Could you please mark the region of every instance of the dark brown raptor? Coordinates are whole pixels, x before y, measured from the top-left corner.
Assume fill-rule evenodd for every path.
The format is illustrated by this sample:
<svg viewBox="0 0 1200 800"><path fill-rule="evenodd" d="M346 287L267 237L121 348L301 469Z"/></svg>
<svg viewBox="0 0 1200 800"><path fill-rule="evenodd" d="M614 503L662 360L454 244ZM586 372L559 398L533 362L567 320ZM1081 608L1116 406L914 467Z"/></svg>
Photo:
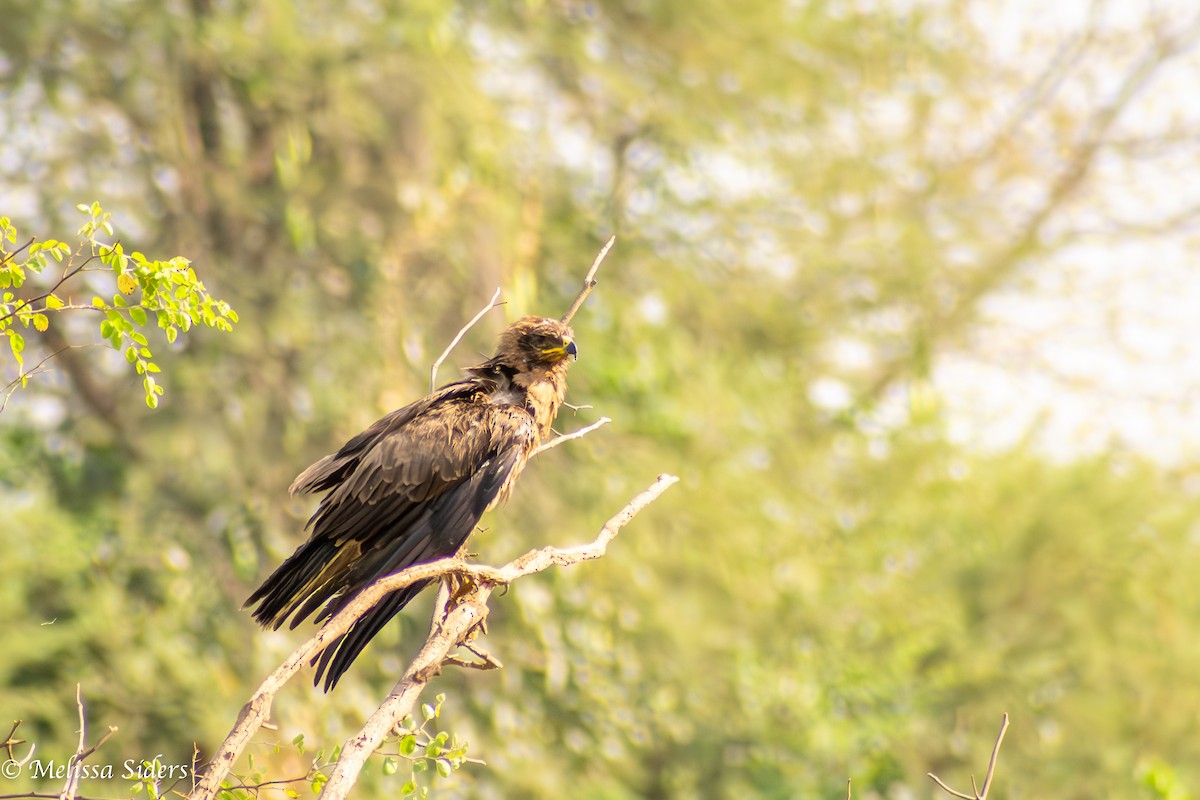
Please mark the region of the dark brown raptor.
<svg viewBox="0 0 1200 800"><path fill-rule="evenodd" d="M469 377L442 387L424 398L389 414L301 473L290 488L292 493L326 493L307 525L312 535L248 598L246 605L258 604L253 616L260 624L278 629L290 616L292 628L319 609L316 622L329 618L374 580L414 565L453 555L461 549L484 512L508 497L531 454L547 436L566 393L566 373L576 351L571 328L551 318L525 317L502 331L494 357L466 371ZM329 691L375 634L428 584L427 580L388 595L318 657L316 681Z"/></svg>

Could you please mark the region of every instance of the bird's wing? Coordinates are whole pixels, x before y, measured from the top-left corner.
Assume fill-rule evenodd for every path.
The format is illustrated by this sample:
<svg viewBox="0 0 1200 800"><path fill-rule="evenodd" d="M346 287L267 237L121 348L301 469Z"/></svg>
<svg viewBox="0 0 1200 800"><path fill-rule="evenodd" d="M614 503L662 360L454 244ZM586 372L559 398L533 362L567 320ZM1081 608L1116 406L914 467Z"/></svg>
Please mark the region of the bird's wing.
<svg viewBox="0 0 1200 800"><path fill-rule="evenodd" d="M314 535L340 542L363 538L363 524L374 527L387 522L392 527L407 520L411 514L443 494L463 485L474 474L505 462L509 470L516 464L504 456L530 451L538 437L530 415L517 407L456 398L429 406L412 417L384 429L341 470L343 474L339 484L326 495L310 522ZM481 514L503 486L485 482L476 487L480 492L491 495L480 509Z"/></svg>
<svg viewBox="0 0 1200 800"><path fill-rule="evenodd" d="M318 493L337 486L352 472L366 452L389 432L402 427L432 407L458 399L471 397L481 391L483 387L479 381L465 380L444 386L431 395L388 414L351 439L336 452L321 459L304 470L289 487L290 494Z"/></svg>
<svg viewBox="0 0 1200 800"><path fill-rule="evenodd" d="M370 581L415 564L454 554L466 540L482 513L506 492L537 440L536 428L529 414L517 406L487 403L477 382L450 385L432 396L381 419L338 451L309 468L296 480L297 491L328 491L309 523L312 535L246 602L260 604L254 615L262 624L278 627L290 616L293 627L325 603L321 617L334 613Z"/></svg>

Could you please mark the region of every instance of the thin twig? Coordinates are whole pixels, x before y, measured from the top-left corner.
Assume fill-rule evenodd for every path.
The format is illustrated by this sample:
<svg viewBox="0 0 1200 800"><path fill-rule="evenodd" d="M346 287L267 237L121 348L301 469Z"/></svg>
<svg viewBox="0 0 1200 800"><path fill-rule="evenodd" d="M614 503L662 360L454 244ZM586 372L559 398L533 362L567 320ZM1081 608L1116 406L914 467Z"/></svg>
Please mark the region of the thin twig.
<svg viewBox="0 0 1200 800"><path fill-rule="evenodd" d="M1009 724L1009 716L1004 712L1000 729L996 739L990 759L982 790L979 796L980 800L986 797L990 788L1001 745L1005 734Z"/></svg>
<svg viewBox="0 0 1200 800"><path fill-rule="evenodd" d="M547 450L569 441L581 438L591 432L613 421L607 417L601 417L599 420L585 427L571 433L558 436L543 443L534 451L533 455L537 455Z"/></svg>
<svg viewBox="0 0 1200 800"><path fill-rule="evenodd" d="M434 362L431 368L430 379L430 392L436 388L436 376L441 365L469 330L489 311L499 305L498 301L502 289L497 288L491 299L458 333L442 353Z"/></svg>
<svg viewBox="0 0 1200 800"><path fill-rule="evenodd" d="M46 363L66 350L97 346L94 342L89 344L64 345L43 358L29 370L21 372L18 377L9 382L2 391L6 393L0 403L0 413L4 412L8 402L16 391L25 381L37 374L43 374L53 371L41 369Z"/></svg>
<svg viewBox="0 0 1200 800"><path fill-rule="evenodd" d="M963 800L977 800L974 796L959 792L946 785L940 778L932 773L927 773L928 776L941 788L948 793Z"/></svg>
<svg viewBox="0 0 1200 800"><path fill-rule="evenodd" d="M947 793L962 800L986 800L990 790L999 753L1006 731L1009 725L1009 715L1004 712L1001 725L993 747L984 782L982 788L978 788L973 775L970 776L973 794L968 794L956 790L950 787L933 773L927 773L928 777Z"/></svg>
<svg viewBox="0 0 1200 800"><path fill-rule="evenodd" d="M458 666L462 668L473 669L484 671L500 669L504 667L500 661L489 653L467 643L462 643L461 647L476 656L480 660L472 661L452 654L447 656L443 661L444 665Z"/></svg>
<svg viewBox="0 0 1200 800"><path fill-rule="evenodd" d="M45 300L67 281L84 270L88 263L98 257L95 253L77 267L71 268L75 258L82 253L83 243L81 243L79 249L69 258L62 274L50 289L26 301L18 300L16 306L13 311L0 317L0 322L5 321L16 315L26 306L32 307L36 303ZM59 310L69 310L64 306L57 309L50 309L43 307L40 312ZM108 247L110 253L114 251L119 241ZM33 239L24 246L26 247L33 243ZM38 308L32 311L39 312Z"/></svg>
<svg viewBox="0 0 1200 800"><path fill-rule="evenodd" d="M597 283L594 277L605 257L616 241L615 235L610 238L597 255L583 282L583 287L561 320L564 324L568 324L579 309Z"/></svg>
<svg viewBox="0 0 1200 800"><path fill-rule="evenodd" d="M3 266L13 259L14 257L28 248L34 243L36 242L36 237L31 237L27 242L14 250L6 253L0 259L0 266Z"/></svg>
<svg viewBox="0 0 1200 800"><path fill-rule="evenodd" d="M90 748L86 746L86 736L87 730L86 717L80 684L77 684L76 696L78 712L80 722L79 743L77 751L72 761L66 782L62 791L59 796L60 800L77 800L76 796L83 763L88 757L94 753L116 733L118 729L113 726L109 727L107 733L103 736Z"/></svg>

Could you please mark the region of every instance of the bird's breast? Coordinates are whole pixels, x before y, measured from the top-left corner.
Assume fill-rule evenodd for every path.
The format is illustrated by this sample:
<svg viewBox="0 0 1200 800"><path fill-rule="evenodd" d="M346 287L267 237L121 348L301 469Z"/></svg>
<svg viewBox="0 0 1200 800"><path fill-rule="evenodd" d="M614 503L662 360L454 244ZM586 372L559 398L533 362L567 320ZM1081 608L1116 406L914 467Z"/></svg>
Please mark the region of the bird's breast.
<svg viewBox="0 0 1200 800"><path fill-rule="evenodd" d="M500 388L488 395L487 402L494 405L511 405L523 408L526 404L526 395L525 391L518 388L510 386L505 388Z"/></svg>

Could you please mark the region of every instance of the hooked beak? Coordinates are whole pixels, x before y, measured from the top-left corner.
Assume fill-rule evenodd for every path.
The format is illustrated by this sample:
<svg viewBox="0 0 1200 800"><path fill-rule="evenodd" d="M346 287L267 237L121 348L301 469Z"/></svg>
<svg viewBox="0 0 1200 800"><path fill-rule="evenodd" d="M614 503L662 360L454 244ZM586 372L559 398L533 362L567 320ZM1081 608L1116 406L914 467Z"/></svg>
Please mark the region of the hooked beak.
<svg viewBox="0 0 1200 800"><path fill-rule="evenodd" d="M578 351L576 345L573 341L568 341L565 345L564 349L566 354L578 359Z"/></svg>

